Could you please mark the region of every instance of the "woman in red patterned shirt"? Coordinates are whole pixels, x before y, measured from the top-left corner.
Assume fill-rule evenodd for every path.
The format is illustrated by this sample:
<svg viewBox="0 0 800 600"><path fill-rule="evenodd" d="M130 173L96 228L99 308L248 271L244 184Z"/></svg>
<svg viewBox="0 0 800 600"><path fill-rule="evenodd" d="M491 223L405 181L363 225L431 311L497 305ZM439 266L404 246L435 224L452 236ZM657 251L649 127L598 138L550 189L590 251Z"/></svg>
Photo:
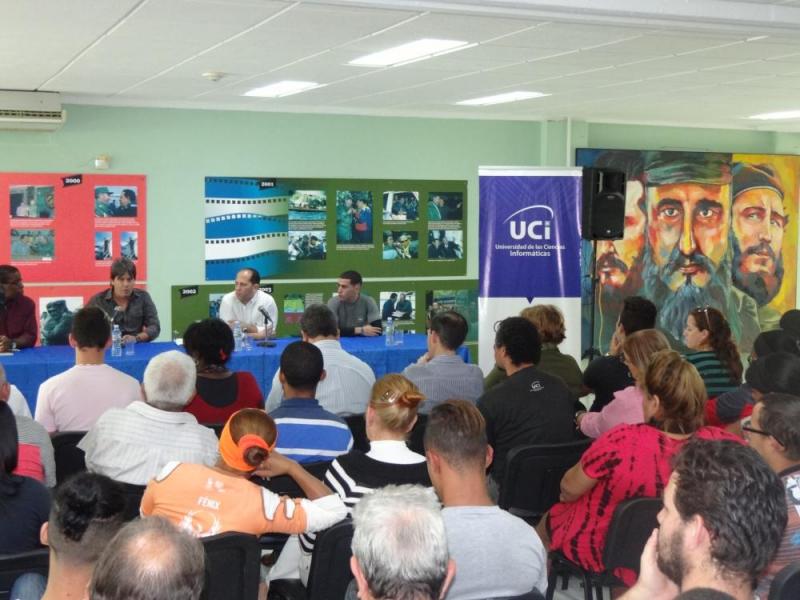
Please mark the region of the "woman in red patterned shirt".
<svg viewBox="0 0 800 600"><path fill-rule="evenodd" d="M704 439L731 439L743 441L717 428L704 426L704 407L707 396L704 384L696 369L677 352L666 350L655 353L644 373L644 424L620 425L601 435L584 454L579 462L567 472L561 482L561 502L553 507L544 520L551 549L560 551L570 560L593 572L603 572L602 554L611 520L617 504L633 497L661 497L671 472L671 459L686 440L694 436ZM635 574L627 569L614 573L628 585L635 583Z"/></svg>

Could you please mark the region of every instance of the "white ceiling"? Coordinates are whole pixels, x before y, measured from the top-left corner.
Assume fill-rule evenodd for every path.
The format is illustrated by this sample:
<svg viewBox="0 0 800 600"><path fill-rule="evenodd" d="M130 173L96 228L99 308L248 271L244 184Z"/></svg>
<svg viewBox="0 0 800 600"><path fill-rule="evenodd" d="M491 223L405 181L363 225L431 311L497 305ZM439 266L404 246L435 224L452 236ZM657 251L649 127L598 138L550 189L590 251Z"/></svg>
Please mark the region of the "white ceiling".
<svg viewBox="0 0 800 600"><path fill-rule="evenodd" d="M800 122L765 124L744 119L754 113L800 108L800 1L739 0L430 0L25 0L4 0L0 40L0 89L59 91L67 103L156 106L360 114L513 119L559 119L800 130ZM466 50L396 68L366 68L347 65L353 58L423 37L455 38L479 44ZM327 86L280 100L241 97L246 90L285 79L312 80ZM460 100L516 90L541 91L551 96L516 103L478 108L453 105ZM228 74L216 84L200 76L210 70Z"/></svg>

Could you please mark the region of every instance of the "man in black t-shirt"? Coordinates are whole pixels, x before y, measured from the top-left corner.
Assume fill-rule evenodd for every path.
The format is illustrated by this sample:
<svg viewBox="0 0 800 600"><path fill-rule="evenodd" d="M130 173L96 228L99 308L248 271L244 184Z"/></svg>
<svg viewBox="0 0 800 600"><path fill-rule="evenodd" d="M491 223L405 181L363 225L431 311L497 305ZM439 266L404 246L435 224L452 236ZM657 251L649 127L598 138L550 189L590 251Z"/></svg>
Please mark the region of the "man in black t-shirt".
<svg viewBox="0 0 800 600"><path fill-rule="evenodd" d="M621 346L627 336L642 329L652 329L655 325L657 310L655 305L651 301L639 296L630 296L623 301L623 305L612 340L609 355L597 358L590 363L584 372L583 383L583 395L594 393L595 399L591 407L590 411L599 411L613 399L614 393L635 384L634 380L622 359Z"/></svg>
<svg viewBox="0 0 800 600"><path fill-rule="evenodd" d="M540 371L534 366L540 361L541 343L537 330L531 322L521 317L511 317L502 321L497 328L494 349L496 363L507 372L508 378L485 393L478 400L477 406L486 421L487 438L494 451L494 460L491 466L491 474L498 482L502 482L506 457L509 451L518 446L530 444L546 444L568 442L575 439L574 419L574 398L560 378Z"/></svg>

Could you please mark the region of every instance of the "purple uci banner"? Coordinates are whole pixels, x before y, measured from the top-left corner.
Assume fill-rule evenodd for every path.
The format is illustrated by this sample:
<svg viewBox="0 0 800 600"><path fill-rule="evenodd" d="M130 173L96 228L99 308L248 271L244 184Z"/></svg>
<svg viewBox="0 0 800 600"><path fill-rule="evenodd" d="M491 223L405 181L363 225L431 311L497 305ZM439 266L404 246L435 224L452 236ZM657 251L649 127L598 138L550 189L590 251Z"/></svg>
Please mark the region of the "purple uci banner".
<svg viewBox="0 0 800 600"><path fill-rule="evenodd" d="M580 212L581 178L579 169L496 169L480 170L479 236L480 242L480 297L485 298L525 298L530 302L535 298L559 298L580 297L580 252L581 248L580 225Z"/></svg>

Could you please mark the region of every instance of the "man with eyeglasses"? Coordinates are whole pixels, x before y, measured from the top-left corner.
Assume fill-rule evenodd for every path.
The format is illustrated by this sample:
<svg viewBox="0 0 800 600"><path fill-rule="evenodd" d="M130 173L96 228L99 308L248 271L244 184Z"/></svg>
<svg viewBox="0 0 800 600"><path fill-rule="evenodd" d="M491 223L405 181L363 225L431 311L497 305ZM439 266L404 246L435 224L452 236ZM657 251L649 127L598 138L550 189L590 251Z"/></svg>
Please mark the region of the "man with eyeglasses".
<svg viewBox="0 0 800 600"><path fill-rule="evenodd" d="M0 265L0 287L2 291L0 295L0 352L8 352L12 350L30 347L35 344L38 332L35 304L30 298L24 296L22 278L18 269L11 265Z"/></svg>
<svg viewBox="0 0 800 600"><path fill-rule="evenodd" d="M755 406L749 423L745 422L742 428L749 445L756 450L770 467L774 471L780 476L785 488L788 517L787 525L777 552L764 575L759 581L755 594L759 600L767 600L770 585L775 574L788 564L800 560L800 397L788 394L766 394Z"/></svg>

